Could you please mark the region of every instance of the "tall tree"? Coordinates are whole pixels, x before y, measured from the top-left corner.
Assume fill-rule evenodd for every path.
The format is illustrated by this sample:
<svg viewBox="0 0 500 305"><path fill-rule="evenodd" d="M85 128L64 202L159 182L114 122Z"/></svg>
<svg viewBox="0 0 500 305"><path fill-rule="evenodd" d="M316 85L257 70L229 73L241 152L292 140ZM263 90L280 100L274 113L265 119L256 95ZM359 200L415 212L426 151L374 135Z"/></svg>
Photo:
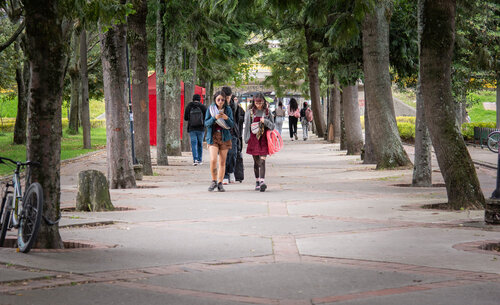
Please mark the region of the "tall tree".
<svg viewBox="0 0 500 305"><path fill-rule="evenodd" d="M420 69L422 93L424 103L425 117L435 150L439 166L445 182L448 196L448 207L454 209L483 208L484 199L473 163L455 121L455 107L451 87L451 69L455 35L456 0L442 0L438 1L420 0L418 4L422 6L422 34L420 42Z"/></svg>
<svg viewBox="0 0 500 305"><path fill-rule="evenodd" d="M139 163L143 165L143 173L146 175L153 175L149 141L149 112L148 89L148 51L146 25L146 19L148 11L147 0L136 0L132 1L135 12L128 17L129 27L128 37L131 49L131 72L132 94L132 105L134 120L135 155Z"/></svg>
<svg viewBox="0 0 500 305"><path fill-rule="evenodd" d="M358 86L355 82L354 84L343 87L342 92L342 103L344 112L344 116L346 133L346 142L347 154L350 155L360 154L363 147L363 138L361 125L360 120L360 115L358 97Z"/></svg>
<svg viewBox="0 0 500 305"><path fill-rule="evenodd" d="M369 105L367 113L370 123L370 135L373 141L373 148L377 161L377 168L392 168L400 166L407 166L411 164L402 144L396 122L392 96L391 81L389 71L389 29L390 9L388 1L383 1L376 6L375 11L371 14L367 15L363 25L363 60L365 76L365 103Z"/></svg>
<svg viewBox="0 0 500 305"><path fill-rule="evenodd" d="M416 112L415 137L415 151L414 166L412 180L412 186L419 187L425 187L432 186L432 145L429 132L425 121L424 106L424 102L421 89L421 84L420 75L419 73L417 85ZM422 18L420 18L422 6L418 6L418 35L421 40L422 24Z"/></svg>
<svg viewBox="0 0 500 305"><path fill-rule="evenodd" d="M73 31L72 40L72 44L71 48L73 52L69 64L68 71L70 78L71 87L70 104L70 112L68 126L68 130L70 134L78 134L79 130L80 120L80 104L81 106L80 97L81 82L80 67L80 36L76 29Z"/></svg>
<svg viewBox="0 0 500 305"><path fill-rule="evenodd" d="M80 78L81 84L80 107L80 115L82 128L83 138L83 145L84 149L91 149L91 127L90 120L89 97L89 89L88 66L88 60L87 51L88 47L87 38L87 31L84 26L80 32L80 37L79 35L80 43Z"/></svg>
<svg viewBox="0 0 500 305"><path fill-rule="evenodd" d="M167 140L166 135L167 121L166 98L165 71L166 67L165 32L166 26L164 22L165 11L165 4L163 0L157 0L156 23L156 58L155 62L156 80L157 110L157 165L168 165Z"/></svg>
<svg viewBox="0 0 500 305"><path fill-rule="evenodd" d="M16 119L14 130L13 143L16 144L25 144L26 142L27 122L28 104L30 81L30 72L29 61L24 57L16 69L16 79L18 91L18 103ZM26 39L25 34L18 39L16 50L17 48L20 52L22 50L21 54L25 57L26 49Z"/></svg>
<svg viewBox="0 0 500 305"><path fill-rule="evenodd" d="M131 137L129 123L129 113L127 107L127 86L126 39L127 29L125 21L122 20L110 26L106 30L101 33L101 59L103 67L104 87L104 91L106 107L106 121L107 143L106 147L107 153L108 177L111 188L131 188L136 186L136 184L132 162Z"/></svg>
<svg viewBox="0 0 500 305"><path fill-rule="evenodd" d="M40 166L34 167L31 176L32 181L37 181L42 185L44 193L44 206L43 215L46 220L56 220L60 214L60 168L61 136L62 132L61 115L62 92L66 57L67 42L68 38L65 34L61 9L59 1L55 0L40 1L32 0L25 0L27 49L31 70L31 83L28 118L27 159L33 161L39 162ZM58 229L58 225L48 225L48 221L43 221L37 240L38 246L44 248L62 248L63 244Z"/></svg>

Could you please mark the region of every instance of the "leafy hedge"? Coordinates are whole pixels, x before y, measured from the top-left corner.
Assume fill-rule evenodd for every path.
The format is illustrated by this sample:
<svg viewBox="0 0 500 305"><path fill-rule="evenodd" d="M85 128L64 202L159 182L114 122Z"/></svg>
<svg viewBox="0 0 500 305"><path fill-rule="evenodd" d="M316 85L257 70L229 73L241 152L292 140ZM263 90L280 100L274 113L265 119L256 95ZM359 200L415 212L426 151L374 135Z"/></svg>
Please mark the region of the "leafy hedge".
<svg viewBox="0 0 500 305"><path fill-rule="evenodd" d="M0 132L14 132L15 118L1 118L0 121ZM98 128L105 127L106 125L106 121L104 120L100 120L94 119L92 120L91 121L91 128ZM62 125L63 129L67 128L68 126L68 119L63 117L62 121Z"/></svg>

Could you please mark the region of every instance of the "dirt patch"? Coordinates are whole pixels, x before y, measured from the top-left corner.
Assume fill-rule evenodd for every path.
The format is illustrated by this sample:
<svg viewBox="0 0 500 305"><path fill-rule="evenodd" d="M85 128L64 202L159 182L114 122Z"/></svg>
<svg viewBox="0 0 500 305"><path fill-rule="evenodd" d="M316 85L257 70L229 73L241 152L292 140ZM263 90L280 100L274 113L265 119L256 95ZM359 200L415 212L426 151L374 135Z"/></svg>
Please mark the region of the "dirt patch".
<svg viewBox="0 0 500 305"><path fill-rule="evenodd" d="M33 247L30 252L66 252L75 250L96 249L109 248L113 248L118 245L108 245L97 243L85 241L63 241L64 249L41 249ZM17 248L17 238L6 238L3 247L6 248Z"/></svg>
<svg viewBox="0 0 500 305"><path fill-rule="evenodd" d="M137 210L135 208L127 207L114 207L114 210L108 211L99 211L102 212L108 212L125 211L133 211ZM62 207L61 210L63 212L82 212L76 210L76 207Z"/></svg>
<svg viewBox="0 0 500 305"><path fill-rule="evenodd" d="M447 186L443 183L434 183L436 184L431 184L433 185L428 187L438 188L442 187L446 187ZM414 186L411 185L413 184L394 184L391 186L402 187L414 187ZM421 186L416 186L416 187L420 187ZM424 186L422 187L426 187L428 186Z"/></svg>

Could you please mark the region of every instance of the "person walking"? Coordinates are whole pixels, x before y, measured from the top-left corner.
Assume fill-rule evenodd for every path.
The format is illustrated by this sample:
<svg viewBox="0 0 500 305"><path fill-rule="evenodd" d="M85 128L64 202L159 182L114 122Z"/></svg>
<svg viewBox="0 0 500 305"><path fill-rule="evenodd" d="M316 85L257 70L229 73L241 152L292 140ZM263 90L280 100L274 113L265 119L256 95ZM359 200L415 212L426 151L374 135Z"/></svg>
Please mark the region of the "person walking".
<svg viewBox="0 0 500 305"><path fill-rule="evenodd" d="M226 160L226 165L223 183L225 185L236 182L234 174L237 153L239 133L238 117L239 115L238 110L235 105L233 96L232 95L232 91L230 87L225 86L221 89L226 95L226 101L231 109L233 114L233 121L234 123L230 130L231 135L231 139L232 145L228 152Z"/></svg>
<svg viewBox="0 0 500 305"><path fill-rule="evenodd" d="M269 153L266 132L268 130L273 130L275 127L272 114L270 113L268 105L263 94L259 92L254 98L250 106L245 115L244 134L244 139L247 144L247 154L253 155L254 165L254 172L256 180L255 190L263 192L267 189L267 185L265 183L265 164L266 158Z"/></svg>
<svg viewBox="0 0 500 305"><path fill-rule="evenodd" d="M300 112L297 101L296 102L295 98L291 98L290 100L288 112L289 118L289 127L290 137L293 142L293 139L298 140L297 133L297 128L298 118L300 118Z"/></svg>
<svg viewBox="0 0 500 305"><path fill-rule="evenodd" d="M192 101L187 106L185 110L184 116L184 120L188 122L188 131L190 139L193 158L193 166L202 165L203 141L204 131L205 127L204 120L206 112L206 107L200 102L202 97L198 94L194 94Z"/></svg>
<svg viewBox="0 0 500 305"><path fill-rule="evenodd" d="M308 132L310 125L311 120L312 122L312 111L309 107L307 102L304 102L303 107L300 112L301 123L303 132L303 139L305 142L308 138Z"/></svg>
<svg viewBox="0 0 500 305"><path fill-rule="evenodd" d="M221 90L215 93L214 98L215 104L210 105L205 116L205 125L207 129L206 138L210 155L210 167L212 182L207 190L212 191L217 188L219 192L224 192L222 181L224 176L226 160L228 150L232 147L230 129L234 124L232 111L226 100L226 95Z"/></svg>
<svg viewBox="0 0 500 305"><path fill-rule="evenodd" d="M283 123L284 122L286 113L286 109L283 106L283 104L280 100L278 103L278 106L275 111L275 123L276 129L280 134L281 136Z"/></svg>

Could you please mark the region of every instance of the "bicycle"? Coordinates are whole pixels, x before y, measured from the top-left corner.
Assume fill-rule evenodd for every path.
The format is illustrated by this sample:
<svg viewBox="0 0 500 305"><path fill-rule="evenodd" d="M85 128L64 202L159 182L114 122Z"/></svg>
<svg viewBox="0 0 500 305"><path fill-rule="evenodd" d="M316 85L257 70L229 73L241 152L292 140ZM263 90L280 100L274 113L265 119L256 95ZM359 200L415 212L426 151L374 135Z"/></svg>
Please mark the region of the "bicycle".
<svg viewBox="0 0 500 305"><path fill-rule="evenodd" d="M490 151L495 152L493 153L498 153L500 137L500 131L494 131L488 134L487 142L487 145Z"/></svg>
<svg viewBox="0 0 500 305"><path fill-rule="evenodd" d="M36 240L41 223L43 208L43 190L41 185L37 182L31 183L27 188L23 195L21 182L20 173L23 168L28 167L28 169L25 181L28 182L30 177L30 167L39 165L39 163L30 161L23 163L19 161L15 161L4 157L0 157L0 164L9 165L5 162L11 162L15 167L14 173L12 177L12 182L7 182L4 193L2 197L0 212L0 248L4 244L7 231L14 228L18 229L17 236L17 245L20 252L26 253L30 251Z"/></svg>

